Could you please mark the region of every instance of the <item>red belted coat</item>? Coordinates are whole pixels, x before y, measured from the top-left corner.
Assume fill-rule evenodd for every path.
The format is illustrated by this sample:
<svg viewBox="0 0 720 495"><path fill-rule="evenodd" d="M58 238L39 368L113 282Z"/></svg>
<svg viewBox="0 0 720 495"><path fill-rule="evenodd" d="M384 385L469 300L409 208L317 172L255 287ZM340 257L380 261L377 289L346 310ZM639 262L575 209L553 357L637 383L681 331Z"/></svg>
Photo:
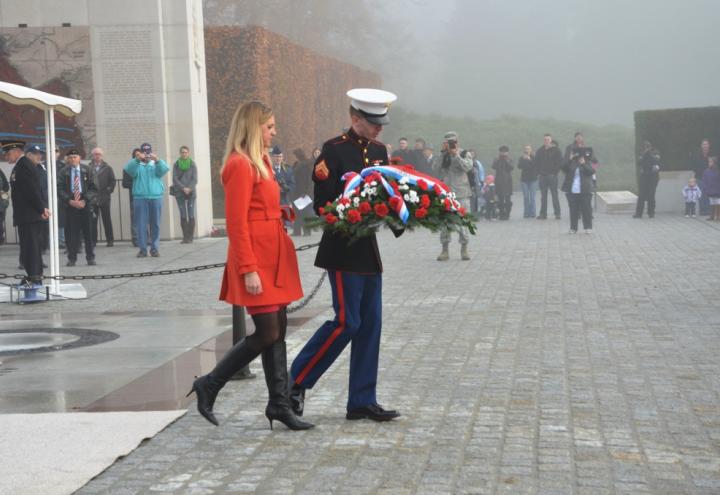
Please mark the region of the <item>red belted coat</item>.
<svg viewBox="0 0 720 495"><path fill-rule="evenodd" d="M220 299L237 306L260 306L280 304L287 304L303 296L294 244L286 232L281 218L280 191L268 159L263 158L269 174L267 180L260 179L248 158L234 152L228 159L222 172L222 182L225 194L226 225L229 242L226 267L223 276ZM262 286L262 294L250 295L245 288L244 273L258 272Z"/></svg>

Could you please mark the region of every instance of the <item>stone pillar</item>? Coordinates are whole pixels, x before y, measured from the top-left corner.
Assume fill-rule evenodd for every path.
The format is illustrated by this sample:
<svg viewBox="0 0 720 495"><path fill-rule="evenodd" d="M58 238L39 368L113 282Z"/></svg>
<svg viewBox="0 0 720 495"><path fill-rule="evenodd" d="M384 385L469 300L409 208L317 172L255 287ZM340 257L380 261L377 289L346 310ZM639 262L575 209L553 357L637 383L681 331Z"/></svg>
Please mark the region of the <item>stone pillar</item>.
<svg viewBox="0 0 720 495"><path fill-rule="evenodd" d="M87 15L91 38L92 67L97 126L97 144L105 149L106 159L113 167L119 179L122 175L122 168L130 158L131 150L144 142L152 143L155 153L171 167L179 155L179 147L187 144L198 167L197 231L200 236L208 235L212 224L211 185L202 9L202 0L87 0ZM174 198L166 194L164 205L161 238L180 237L179 218ZM128 191L122 191L123 238L130 237ZM114 217L120 217L119 204L114 204ZM164 178L167 185L171 185L171 172Z"/></svg>

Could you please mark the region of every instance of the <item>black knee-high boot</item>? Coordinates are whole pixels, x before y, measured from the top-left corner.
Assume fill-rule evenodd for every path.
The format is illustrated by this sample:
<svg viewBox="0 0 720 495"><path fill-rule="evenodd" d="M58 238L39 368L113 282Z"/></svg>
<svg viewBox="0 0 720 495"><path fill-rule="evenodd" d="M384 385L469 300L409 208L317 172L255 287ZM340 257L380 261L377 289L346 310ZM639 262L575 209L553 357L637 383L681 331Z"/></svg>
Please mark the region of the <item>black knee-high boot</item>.
<svg viewBox="0 0 720 495"><path fill-rule="evenodd" d="M314 427L314 425L300 420L292 410L289 398L286 346L285 341L278 341L262 352L262 362L269 395L269 399L265 414L270 423L271 429L273 420L278 420L292 430L304 430Z"/></svg>
<svg viewBox="0 0 720 495"><path fill-rule="evenodd" d="M218 393L231 377L238 371L247 365L258 356L259 352L249 346L246 338L231 348L217 364L215 368L209 373L196 379L193 383L192 388L188 395L195 391L197 398L197 406L198 412L210 422L217 426L219 424L213 412L213 407Z"/></svg>

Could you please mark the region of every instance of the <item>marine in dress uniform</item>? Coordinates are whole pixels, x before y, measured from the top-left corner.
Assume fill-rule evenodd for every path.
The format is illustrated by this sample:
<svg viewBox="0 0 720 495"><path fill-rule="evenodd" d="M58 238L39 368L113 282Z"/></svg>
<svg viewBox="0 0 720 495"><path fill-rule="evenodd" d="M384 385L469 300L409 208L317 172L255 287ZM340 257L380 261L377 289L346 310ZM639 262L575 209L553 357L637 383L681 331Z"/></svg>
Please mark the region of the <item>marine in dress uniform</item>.
<svg viewBox="0 0 720 495"><path fill-rule="evenodd" d="M80 245L81 234L84 242L86 258L88 265L96 265L92 236L93 206L97 192L97 188L90 168L80 163L80 154L79 150L71 149L66 156L67 166L60 171L57 179L58 189L58 201L59 207L65 208L65 235L68 259L67 266L75 266Z"/></svg>
<svg viewBox="0 0 720 495"><path fill-rule="evenodd" d="M386 410L377 404L376 391L382 312L382 265L375 235L363 238L350 245L343 236L326 231L323 235L314 264L328 271L331 287L335 318L324 323L307 342L291 365L292 384L291 399L295 413L301 416L304 406L305 390L313 386L350 342L351 345L349 391L346 419L371 419L377 421L388 421L401 415L396 411ZM314 192L314 207L316 212L329 201L334 201L343 191L342 175L349 171L359 172L365 167L388 163L387 149L384 144L373 139L389 121L387 114L389 106L397 98L393 93L372 89L354 89L347 93L351 99L350 112L353 124L349 130L325 143L315 163L313 172Z"/></svg>
<svg viewBox="0 0 720 495"><path fill-rule="evenodd" d="M42 248L43 232L50 214L46 200L43 196L39 182L38 167L27 157L23 153L24 142L18 141L2 141L2 148L8 162L14 165L10 178L11 192L11 197L13 208L13 223L18 229L20 245L20 260L27 274L26 283L41 284L43 279Z"/></svg>

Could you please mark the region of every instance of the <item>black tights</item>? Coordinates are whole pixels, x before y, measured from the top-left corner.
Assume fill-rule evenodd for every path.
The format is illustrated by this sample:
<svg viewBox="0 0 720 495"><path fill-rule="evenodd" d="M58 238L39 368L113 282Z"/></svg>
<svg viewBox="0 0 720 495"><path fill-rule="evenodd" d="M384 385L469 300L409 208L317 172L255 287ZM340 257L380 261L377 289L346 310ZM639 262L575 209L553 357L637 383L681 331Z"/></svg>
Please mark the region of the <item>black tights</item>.
<svg viewBox="0 0 720 495"><path fill-rule="evenodd" d="M284 341L286 335L287 325L287 312L285 306L277 312L251 315L255 326L255 332L246 338L247 345L252 349L259 353L270 347L275 343Z"/></svg>

